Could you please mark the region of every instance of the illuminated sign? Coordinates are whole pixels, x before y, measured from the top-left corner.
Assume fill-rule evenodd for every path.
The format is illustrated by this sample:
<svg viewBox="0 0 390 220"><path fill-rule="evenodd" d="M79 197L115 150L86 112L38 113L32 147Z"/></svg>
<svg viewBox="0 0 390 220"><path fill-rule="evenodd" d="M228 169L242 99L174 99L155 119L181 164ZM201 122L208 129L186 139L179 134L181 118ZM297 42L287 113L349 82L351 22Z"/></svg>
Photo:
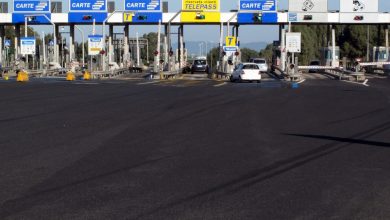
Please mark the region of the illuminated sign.
<svg viewBox="0 0 390 220"><path fill-rule="evenodd" d="M378 12L379 6L379 1L377 0L341 0L340 3L340 12L354 12L358 13L367 12Z"/></svg>
<svg viewBox="0 0 390 220"><path fill-rule="evenodd" d="M107 0L70 0L69 7L69 11L76 12L87 12L85 11L92 12L103 12L107 11Z"/></svg>
<svg viewBox="0 0 390 220"><path fill-rule="evenodd" d="M15 13L26 12L42 12L46 13L49 12L50 14L50 1L48 0L15 0L13 4L14 10Z"/></svg>
<svg viewBox="0 0 390 220"><path fill-rule="evenodd" d="M328 0L289 0L289 11L292 12L328 12ZM344 1L346 0L342 0Z"/></svg>
<svg viewBox="0 0 390 220"><path fill-rule="evenodd" d="M88 38L88 55L99 55L101 51L102 51L104 47L103 36L101 35L89 35Z"/></svg>
<svg viewBox="0 0 390 220"><path fill-rule="evenodd" d="M161 0L125 0L124 2L125 6L124 7L126 11L146 11L151 12L153 11L160 12L162 8L161 5L162 5Z"/></svg>
<svg viewBox="0 0 390 220"><path fill-rule="evenodd" d="M276 0L240 0L239 6L239 10L248 11L252 10L261 11L270 11L275 12L277 9L276 4L277 6Z"/></svg>
<svg viewBox="0 0 390 220"><path fill-rule="evenodd" d="M182 0L182 10L201 11L220 11L220 0Z"/></svg>
<svg viewBox="0 0 390 220"><path fill-rule="evenodd" d="M225 43L226 47L235 47L237 44L237 38L233 36L227 36L225 40Z"/></svg>
<svg viewBox="0 0 390 220"><path fill-rule="evenodd" d="M36 39L32 37L24 37L20 39L21 47L21 54L24 55L34 55L36 51Z"/></svg>

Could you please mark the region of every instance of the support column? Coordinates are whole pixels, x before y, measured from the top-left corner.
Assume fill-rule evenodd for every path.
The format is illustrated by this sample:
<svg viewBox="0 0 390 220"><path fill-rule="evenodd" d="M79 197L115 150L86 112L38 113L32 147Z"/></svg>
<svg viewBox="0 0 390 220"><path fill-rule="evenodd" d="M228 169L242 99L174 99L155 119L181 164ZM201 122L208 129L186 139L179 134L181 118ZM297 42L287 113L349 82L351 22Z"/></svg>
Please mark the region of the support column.
<svg viewBox="0 0 390 220"><path fill-rule="evenodd" d="M108 46L109 44L108 49L108 64L109 64L114 61L112 59L114 53L113 48L112 40L114 33L114 27L113 25L109 25L109 35Z"/></svg>
<svg viewBox="0 0 390 220"><path fill-rule="evenodd" d="M128 67L129 61L130 61L129 48L129 25L125 25L124 30L124 49L123 64L124 67Z"/></svg>
<svg viewBox="0 0 390 220"><path fill-rule="evenodd" d="M282 71L286 71L286 60L287 56L286 47L286 30L283 24L281 32L281 44L280 42L281 48L281 67Z"/></svg>
<svg viewBox="0 0 390 220"><path fill-rule="evenodd" d="M5 28L4 26L0 26L0 63L2 66L6 66L3 64L5 64L5 60L3 56L4 56L3 50L4 48L3 41L4 43L5 33Z"/></svg>
<svg viewBox="0 0 390 220"><path fill-rule="evenodd" d="M333 25L331 26L332 30L332 67L336 67L340 66L335 62L337 62L336 59L336 42L335 29Z"/></svg>
<svg viewBox="0 0 390 220"><path fill-rule="evenodd" d="M18 25L15 25L15 36L14 43L15 49L14 54L15 62L18 58L19 53L20 54L19 48L20 50L20 25L16 24Z"/></svg>
<svg viewBox="0 0 390 220"><path fill-rule="evenodd" d="M180 61L179 66L180 69L183 68L184 56L184 27L182 24L180 27L181 32L180 30L180 51L179 56L180 58L179 63ZM207 55L207 52L206 53Z"/></svg>
<svg viewBox="0 0 390 220"><path fill-rule="evenodd" d="M388 25L385 25L385 42L386 46L385 44L386 48L386 58L387 60L385 61L389 61L389 34Z"/></svg>
<svg viewBox="0 0 390 220"><path fill-rule="evenodd" d="M58 41L62 41L62 39L59 33L59 27L57 24L55 27L55 33L52 34L56 36L56 38L57 42L54 42L54 48L53 46L54 52L54 62L59 63L59 46Z"/></svg>
<svg viewBox="0 0 390 220"><path fill-rule="evenodd" d="M366 55L366 61L369 62L370 60L370 27L371 26L367 25L367 46L366 50L367 48Z"/></svg>
<svg viewBox="0 0 390 220"><path fill-rule="evenodd" d="M70 62L72 62L75 58L75 29L74 24L71 24L70 26L70 30L69 47L69 54Z"/></svg>
<svg viewBox="0 0 390 220"><path fill-rule="evenodd" d="M236 25L236 29L235 34L236 32L236 38L240 37L239 36L239 25Z"/></svg>
<svg viewBox="0 0 390 220"><path fill-rule="evenodd" d="M171 25L168 25L167 34L167 47L168 51L171 51ZM168 71L171 71L172 67L171 69L171 58L168 54L167 64L168 62Z"/></svg>
<svg viewBox="0 0 390 220"><path fill-rule="evenodd" d="M165 70L165 65L169 64L168 63L169 52L168 45L168 27L166 24L164 27L164 35L165 33L164 40L164 67L163 67Z"/></svg>

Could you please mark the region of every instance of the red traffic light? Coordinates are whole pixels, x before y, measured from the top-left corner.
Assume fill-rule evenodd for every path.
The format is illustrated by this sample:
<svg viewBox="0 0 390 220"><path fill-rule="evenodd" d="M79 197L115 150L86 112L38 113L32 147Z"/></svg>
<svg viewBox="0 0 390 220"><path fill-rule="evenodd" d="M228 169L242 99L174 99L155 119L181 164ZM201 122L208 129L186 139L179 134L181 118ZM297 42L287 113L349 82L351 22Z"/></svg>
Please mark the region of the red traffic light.
<svg viewBox="0 0 390 220"><path fill-rule="evenodd" d="M364 20L364 16L355 16L354 19L356 21L360 21Z"/></svg>
<svg viewBox="0 0 390 220"><path fill-rule="evenodd" d="M82 19L85 20L92 20L93 18L93 16L91 15L84 15Z"/></svg>
<svg viewBox="0 0 390 220"><path fill-rule="evenodd" d="M160 52L156 51L154 53L155 56L159 55L159 53Z"/></svg>
<svg viewBox="0 0 390 220"><path fill-rule="evenodd" d="M105 53L104 49L103 51L102 49L100 52L101 55L104 55Z"/></svg>
<svg viewBox="0 0 390 220"><path fill-rule="evenodd" d="M239 51L235 52L235 56L239 56L241 54L238 52Z"/></svg>

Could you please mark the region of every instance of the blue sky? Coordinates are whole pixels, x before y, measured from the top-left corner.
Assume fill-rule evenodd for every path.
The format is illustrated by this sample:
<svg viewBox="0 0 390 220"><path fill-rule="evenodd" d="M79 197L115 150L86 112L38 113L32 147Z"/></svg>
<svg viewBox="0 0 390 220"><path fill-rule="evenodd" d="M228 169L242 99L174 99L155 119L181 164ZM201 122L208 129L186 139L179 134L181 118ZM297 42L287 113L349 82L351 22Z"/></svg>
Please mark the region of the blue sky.
<svg viewBox="0 0 390 220"><path fill-rule="evenodd" d="M278 38L278 27L270 25L264 25L260 26L240 26L240 38L241 42L260 42L258 41L271 42ZM184 26L185 41L200 41L219 42L219 30L218 26ZM137 31L141 34L151 32L157 32L157 26L130 26L130 36L135 37ZM221 0L221 10L226 12L227 11L237 8L237 0ZM180 10L181 6L181 0L165 0L169 2L169 11L174 12ZM384 12L386 11L390 11L390 0L380 0L380 11ZM328 0L329 10L339 10L339 0ZM280 0L278 2L279 10L288 9L288 0ZM33 28L40 32L40 31L51 32L51 29L47 27L39 27L37 26ZM123 0L116 0L117 9L123 9ZM91 28L86 26L80 26L87 33L91 32ZM63 6L64 10L67 10L68 6L67 1ZM117 27L114 32L120 32L123 28ZM81 38L78 32L76 32L76 39L78 40ZM176 32L174 28L172 32Z"/></svg>

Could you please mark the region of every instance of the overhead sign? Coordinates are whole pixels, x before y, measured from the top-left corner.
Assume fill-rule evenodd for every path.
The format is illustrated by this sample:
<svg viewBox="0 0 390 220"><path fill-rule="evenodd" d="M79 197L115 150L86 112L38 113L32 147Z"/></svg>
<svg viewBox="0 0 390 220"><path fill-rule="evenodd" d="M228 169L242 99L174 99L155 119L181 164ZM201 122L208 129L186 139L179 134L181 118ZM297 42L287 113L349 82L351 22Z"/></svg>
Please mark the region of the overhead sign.
<svg viewBox="0 0 390 220"><path fill-rule="evenodd" d="M162 11L162 6L161 0L124 0L125 7L124 5L124 7L126 11L147 11L149 12L154 11L158 12Z"/></svg>
<svg viewBox="0 0 390 220"><path fill-rule="evenodd" d="M50 0L14 0L13 3L14 12L17 13L31 13L35 12L46 13L50 13L50 8L51 8L50 4Z"/></svg>
<svg viewBox="0 0 390 220"><path fill-rule="evenodd" d="M107 0L70 0L69 7L69 11L74 12L106 12L107 10Z"/></svg>
<svg viewBox="0 0 390 220"><path fill-rule="evenodd" d="M21 45L21 54L24 55L34 55L36 51L36 39L33 37L24 37L20 39Z"/></svg>
<svg viewBox="0 0 390 220"><path fill-rule="evenodd" d="M379 10L379 1L377 0L341 0L340 3L340 12L355 12L359 13L366 12L378 12Z"/></svg>
<svg viewBox="0 0 390 220"><path fill-rule="evenodd" d="M105 12L70 12L72 13L68 13L68 21L71 23L87 23L92 24L95 19L95 22L102 22L106 19L108 14Z"/></svg>
<svg viewBox="0 0 390 220"><path fill-rule="evenodd" d="M279 21L278 20L277 12L273 12L257 13L250 13L244 12L246 13L239 13L237 16L237 20L239 24L264 24L266 23L271 24L275 24Z"/></svg>
<svg viewBox="0 0 390 220"><path fill-rule="evenodd" d="M124 13L123 14L123 22L128 23L157 23L162 20L162 13L160 12L135 12L137 13L131 12L126 12Z"/></svg>
<svg viewBox="0 0 390 220"><path fill-rule="evenodd" d="M134 15L135 17L135 13L131 13L133 12L129 13L123 13L123 21L126 22L132 22L133 20Z"/></svg>
<svg viewBox="0 0 390 220"><path fill-rule="evenodd" d="M289 0L289 11L292 12L328 12L328 0ZM348 1L346 0L341 0L344 1Z"/></svg>
<svg viewBox="0 0 390 220"><path fill-rule="evenodd" d="M275 12L277 9L277 4L276 0L240 0L239 5L239 10L244 11L253 11L251 10L260 11L271 11Z"/></svg>
<svg viewBox="0 0 390 220"><path fill-rule="evenodd" d="M286 48L287 52L296 53L300 53L301 51L301 33L297 33L291 32L290 33L286 33Z"/></svg>
<svg viewBox="0 0 390 220"><path fill-rule="evenodd" d="M103 36L101 35L89 35L88 38L88 55L99 55L100 53L104 48Z"/></svg>
<svg viewBox="0 0 390 220"><path fill-rule="evenodd" d="M233 36L227 36L225 40L225 45L228 47L235 47L237 44L237 38Z"/></svg>
<svg viewBox="0 0 390 220"><path fill-rule="evenodd" d="M182 10L198 11L200 10L205 12L210 11L220 11L220 0L182 0Z"/></svg>

